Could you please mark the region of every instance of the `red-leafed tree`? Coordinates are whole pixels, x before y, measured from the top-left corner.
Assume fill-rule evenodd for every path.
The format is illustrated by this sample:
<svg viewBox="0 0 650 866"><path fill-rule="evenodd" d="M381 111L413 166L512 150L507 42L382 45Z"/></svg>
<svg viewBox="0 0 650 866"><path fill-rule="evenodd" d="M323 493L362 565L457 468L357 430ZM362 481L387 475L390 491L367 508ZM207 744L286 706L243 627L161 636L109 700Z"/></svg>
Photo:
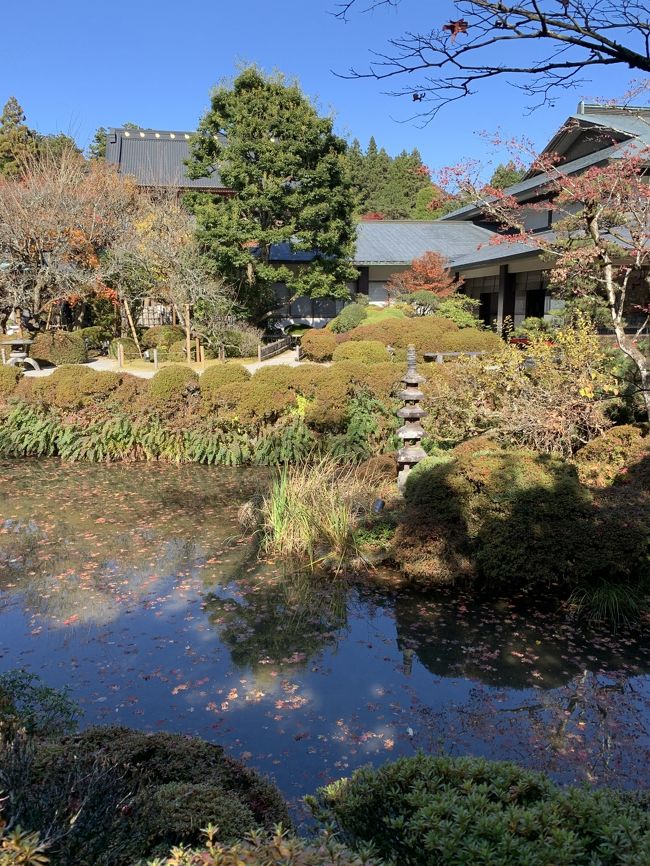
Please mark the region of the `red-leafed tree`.
<svg viewBox="0 0 650 866"><path fill-rule="evenodd" d="M524 243L537 248L551 257L550 288L556 296L567 298L583 297L604 300L619 348L633 363L638 371L642 396L650 419L650 358L643 348L642 335L650 322L650 186L647 181L647 168L650 161L650 151L614 159L607 165L594 167L580 174L564 174L559 158L549 153L535 157L532 167L547 178L544 188L545 199L537 204L523 203L493 186L477 187L470 178L472 170L457 185L481 207L485 215L501 225L507 231L493 239L495 243ZM528 231L525 226L525 214L531 210L549 210L553 210L553 231L539 234ZM458 183L460 174L452 171Z"/></svg>
<svg viewBox="0 0 650 866"><path fill-rule="evenodd" d="M447 297L455 292L460 286L460 282L455 282L448 268L444 257L434 251L428 251L420 257L413 260L410 268L391 275L386 285L389 295L394 296L425 291L434 293L441 298Z"/></svg>

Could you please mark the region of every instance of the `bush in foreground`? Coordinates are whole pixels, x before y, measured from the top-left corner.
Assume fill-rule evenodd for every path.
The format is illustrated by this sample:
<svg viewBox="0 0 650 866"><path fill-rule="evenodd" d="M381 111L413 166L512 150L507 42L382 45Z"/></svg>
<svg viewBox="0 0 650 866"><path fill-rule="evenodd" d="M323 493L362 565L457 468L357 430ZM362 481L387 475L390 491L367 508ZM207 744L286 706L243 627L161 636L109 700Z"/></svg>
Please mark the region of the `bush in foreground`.
<svg viewBox="0 0 650 866"><path fill-rule="evenodd" d="M560 863L569 866L634 866L650 863L650 813L633 804L629 798L609 790L592 791L576 788L563 789L550 782L543 774L522 769L514 764L471 758L434 757L421 755L392 762L376 770L367 767L319 791L309 802L319 818L333 824L353 848L372 843L379 857L407 866L524 866L547 866Z"/></svg>
<svg viewBox="0 0 650 866"><path fill-rule="evenodd" d="M22 371L18 367L6 365L2 365L0 368L0 399L5 398L11 394L15 389L18 382L22 375Z"/></svg>
<svg viewBox="0 0 650 866"><path fill-rule="evenodd" d="M317 362L323 362L330 361L337 346L337 341L335 336L330 330L324 329L315 329L304 334L301 338L301 357L305 359Z"/></svg>
<svg viewBox="0 0 650 866"><path fill-rule="evenodd" d="M128 866L147 857L164 856L173 844L199 845L202 837L201 828L211 822L219 827L218 841L230 843L256 827L269 830L278 823L290 825L286 805L275 787L239 762L226 756L221 747L198 739L167 733L149 734L124 728L91 728L75 736L23 745L19 740L0 749L0 772L8 799L5 808L5 819L29 832L38 833L42 842L49 842L47 853L54 866Z"/></svg>
<svg viewBox="0 0 650 866"><path fill-rule="evenodd" d="M160 369L150 381L148 395L149 401L156 410L171 412L179 408L185 397L189 394L198 390L199 377L191 368L175 364Z"/></svg>
<svg viewBox="0 0 650 866"><path fill-rule="evenodd" d="M30 349L30 356L39 362L49 363L54 365L75 364L85 363L88 359L86 345L80 331L69 332L56 330L43 332L36 335Z"/></svg>
<svg viewBox="0 0 650 866"><path fill-rule="evenodd" d="M318 839L303 840L290 835L279 827L271 837L255 831L247 835L244 840L233 845L225 846L215 841L214 828L206 829L206 848L191 850L186 848L174 850L169 857L149 866L366 866L379 865L377 860L370 861L364 854L356 854L345 848L329 833L322 834Z"/></svg>

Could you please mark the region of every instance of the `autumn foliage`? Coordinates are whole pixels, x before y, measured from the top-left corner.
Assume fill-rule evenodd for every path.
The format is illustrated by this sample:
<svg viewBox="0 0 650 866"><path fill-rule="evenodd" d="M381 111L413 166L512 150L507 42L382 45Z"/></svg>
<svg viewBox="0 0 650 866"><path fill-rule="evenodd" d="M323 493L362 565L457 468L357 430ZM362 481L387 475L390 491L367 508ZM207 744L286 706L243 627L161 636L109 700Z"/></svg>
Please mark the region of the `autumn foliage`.
<svg viewBox="0 0 650 866"><path fill-rule="evenodd" d="M460 287L461 283L455 282L447 267L445 259L439 254L433 251L428 251L418 258L414 259L411 265L407 270L392 274L386 285L389 295L396 296L421 291L428 291L433 292L440 297L446 297L452 294Z"/></svg>

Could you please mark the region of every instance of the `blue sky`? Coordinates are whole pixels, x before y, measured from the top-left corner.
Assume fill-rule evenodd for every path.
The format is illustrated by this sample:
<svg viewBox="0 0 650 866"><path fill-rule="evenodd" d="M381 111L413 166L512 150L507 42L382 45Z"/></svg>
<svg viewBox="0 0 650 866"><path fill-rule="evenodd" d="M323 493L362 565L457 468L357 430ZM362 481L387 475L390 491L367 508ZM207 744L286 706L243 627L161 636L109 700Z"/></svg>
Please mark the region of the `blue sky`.
<svg viewBox="0 0 650 866"><path fill-rule="evenodd" d="M592 82L561 96L554 109L543 109L527 114L528 99L505 81L483 88L479 95L450 106L425 128L408 119L414 103L383 94L386 87L377 81L346 81L332 74L367 64L369 47L384 48L388 37L445 23L454 9L449 0L404 0L398 8L355 15L345 24L331 16L336 0L183 0L139 0L109 4L62 0L54 3L41 0L10 1L3 11L3 48L0 63L0 102L15 94L26 111L30 125L42 132L68 132L85 146L98 126L118 126L128 120L150 128L192 130L208 104L211 86L234 72L238 62L255 62L267 70L278 69L297 78L324 111L335 112L338 132L366 143L371 134L391 153L418 147L426 164L435 167L457 162L461 157L487 158L487 145L477 133L501 128L506 136L526 134L541 147L567 116L574 112L579 98L618 97L627 89L631 75L625 69L597 71Z"/></svg>

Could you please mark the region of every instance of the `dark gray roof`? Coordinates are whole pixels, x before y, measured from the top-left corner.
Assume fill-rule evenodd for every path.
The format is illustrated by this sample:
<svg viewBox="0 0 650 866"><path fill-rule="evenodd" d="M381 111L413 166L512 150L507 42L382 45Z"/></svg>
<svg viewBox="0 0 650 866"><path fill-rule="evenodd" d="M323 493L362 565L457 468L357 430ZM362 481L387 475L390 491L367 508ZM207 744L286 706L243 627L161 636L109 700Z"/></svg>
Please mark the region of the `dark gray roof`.
<svg viewBox="0 0 650 866"><path fill-rule="evenodd" d="M553 146L564 129L573 122L590 124L617 131L629 136L628 140L612 144L579 158L558 166L558 171L568 175L577 173L610 160L640 153L650 148L650 120L648 116L641 115L637 116L621 115L614 112L608 114L604 109L602 114L590 113L572 115L546 148L544 152L553 151ZM548 173L540 173L511 186L504 191L522 201L533 198L549 179ZM444 220L472 219L480 216L481 208L471 204L455 210L439 219Z"/></svg>
<svg viewBox="0 0 650 866"><path fill-rule="evenodd" d="M111 129L107 137L106 160L118 165L120 173L133 176L139 185L153 187L172 187L202 189L224 190L224 186L216 170L208 177L194 180L188 177L185 162L189 156L189 143L192 133L181 131L165 131L126 129Z"/></svg>
<svg viewBox="0 0 650 866"><path fill-rule="evenodd" d="M468 222L416 221L403 220L401 221L368 221L360 222L357 227L357 239L354 263L358 265L369 265L388 264L392 265L409 264L416 258L428 251L435 251L450 261L459 256L475 252L481 244L487 244L494 233Z"/></svg>
<svg viewBox="0 0 650 866"><path fill-rule="evenodd" d="M451 270L462 270L466 268L479 267L483 265L492 265L509 261L515 258L530 256L538 256L542 252L538 246L521 242L511 242L505 241L498 244L487 244L470 254L456 257L450 261L449 266Z"/></svg>

